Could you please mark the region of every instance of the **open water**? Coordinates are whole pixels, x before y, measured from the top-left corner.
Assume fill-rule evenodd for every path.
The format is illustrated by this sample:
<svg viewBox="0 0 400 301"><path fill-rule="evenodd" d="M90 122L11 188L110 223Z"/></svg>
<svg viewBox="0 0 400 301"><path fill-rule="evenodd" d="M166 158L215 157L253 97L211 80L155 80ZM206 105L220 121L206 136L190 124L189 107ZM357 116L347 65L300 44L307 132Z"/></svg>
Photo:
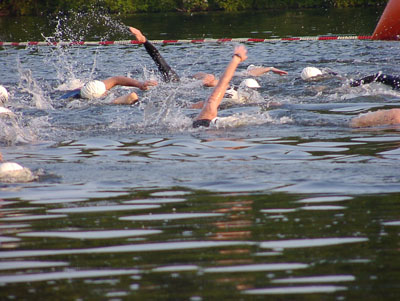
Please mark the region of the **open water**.
<svg viewBox="0 0 400 301"><path fill-rule="evenodd" d="M229 60L235 43L214 43L155 45L182 78L182 83L161 84L146 92L138 91L141 103L131 106L115 106L108 104L112 98L136 89L116 88L104 99L89 101L57 100L60 95L90 79L102 79L116 74L142 79L158 79L154 64L141 45L49 47L5 47L0 49L1 83L10 91L10 101L5 105L16 113L15 117L1 119L1 152L6 161L13 161L30 168L39 178L31 183L0 183L0 300L244 300L397 300L400 293L399 229L400 225L399 126L358 129L349 128L349 120L362 112L400 106L400 93L378 83L355 88L348 87L349 80L380 71L399 75L400 43L357 40L246 43L249 59L241 65L232 83L238 85L244 77L240 73L250 64L272 66L288 71L285 77L269 73L257 78L261 86L258 96L252 104L230 106L220 111L220 116L233 116L230 123L212 129L191 129L191 119L198 111L187 108L190 103L207 98L211 91L192 80L189 75L199 71L221 74ZM235 28L222 35L205 31L206 38L233 37L290 36L290 28L299 35L324 34L371 34L380 12L366 14L366 10L346 11L348 23L328 24L329 17L316 11L290 12L298 20L284 32L278 34L273 26L259 23L263 13L248 16L239 36ZM182 31L153 30L154 23L142 28L150 40L160 38L199 38L198 34L190 37L190 26L163 16ZM67 30L80 21L82 30L88 27L78 18L69 25L65 19L44 37L86 38L81 32ZM323 81L303 82L299 74L305 66L315 66L338 74ZM131 39L119 22L98 15L125 39ZM309 15L316 19L314 27L301 30L297 26L309 20ZM133 17L123 22L133 26L145 17ZM202 16L209 24L214 19ZM5 40L20 39L9 35ZM270 106L277 101L281 106Z"/></svg>

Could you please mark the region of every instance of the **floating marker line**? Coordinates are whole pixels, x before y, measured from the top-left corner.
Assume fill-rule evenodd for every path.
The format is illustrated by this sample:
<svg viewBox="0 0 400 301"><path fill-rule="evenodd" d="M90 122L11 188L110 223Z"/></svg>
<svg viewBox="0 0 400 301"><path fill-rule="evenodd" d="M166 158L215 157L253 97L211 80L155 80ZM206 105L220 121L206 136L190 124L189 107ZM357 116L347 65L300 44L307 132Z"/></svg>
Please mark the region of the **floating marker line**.
<svg viewBox="0 0 400 301"><path fill-rule="evenodd" d="M161 40L152 40L149 42L156 44L169 44L192 43L214 43L237 42L268 42L291 41L306 41L341 40L371 40L373 36L318 36L314 37L310 36L311 37L298 37L276 38L260 39L262 38L232 38L210 39L203 39ZM54 42L38 41L16 42L4 42L0 41L0 46L7 47L7 46L16 47L39 46L72 46L79 45L77 46L85 45L89 46L106 45L118 45L139 44L143 44L135 40L123 40L119 41L64 41Z"/></svg>

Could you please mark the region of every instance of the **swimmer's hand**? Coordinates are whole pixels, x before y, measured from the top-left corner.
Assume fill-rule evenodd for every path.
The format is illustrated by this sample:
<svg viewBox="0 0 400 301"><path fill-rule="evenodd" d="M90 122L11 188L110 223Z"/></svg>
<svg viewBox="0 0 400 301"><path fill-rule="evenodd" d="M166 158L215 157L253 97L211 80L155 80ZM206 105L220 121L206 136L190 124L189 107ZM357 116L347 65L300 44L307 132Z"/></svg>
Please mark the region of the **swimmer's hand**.
<svg viewBox="0 0 400 301"><path fill-rule="evenodd" d="M133 27L129 27L130 32L134 35L137 40L142 43L145 43L147 39L146 38L141 32L141 31Z"/></svg>
<svg viewBox="0 0 400 301"><path fill-rule="evenodd" d="M148 81L143 82L139 88L142 90L147 90L150 89L148 88L152 86L156 86L158 85L157 81L152 80L148 80Z"/></svg>
<svg viewBox="0 0 400 301"><path fill-rule="evenodd" d="M288 73L288 72L278 69L274 67L270 67L272 68L270 70L276 74L278 74L282 76L283 75L287 75Z"/></svg>
<svg viewBox="0 0 400 301"><path fill-rule="evenodd" d="M240 62L241 62L245 61L248 57L247 56L247 49L242 45L238 45L240 46L236 46L234 50L234 57L236 57L240 58Z"/></svg>

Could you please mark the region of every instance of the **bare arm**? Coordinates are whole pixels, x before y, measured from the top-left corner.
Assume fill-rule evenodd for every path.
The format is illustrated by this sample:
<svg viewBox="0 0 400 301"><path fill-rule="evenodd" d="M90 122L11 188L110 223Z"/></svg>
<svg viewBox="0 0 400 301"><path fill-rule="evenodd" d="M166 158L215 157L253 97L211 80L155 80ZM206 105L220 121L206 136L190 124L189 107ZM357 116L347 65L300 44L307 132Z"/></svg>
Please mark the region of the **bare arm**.
<svg viewBox="0 0 400 301"><path fill-rule="evenodd" d="M349 126L358 128L361 127L368 127L384 125L400 124L400 109L392 109L388 110L381 110L361 115L352 119Z"/></svg>
<svg viewBox="0 0 400 301"><path fill-rule="evenodd" d="M130 105L135 103L138 101L138 97L136 93L134 92L131 93L126 95L124 95L114 99L111 103L113 104L124 105Z"/></svg>
<svg viewBox="0 0 400 301"><path fill-rule="evenodd" d="M202 84L206 87L214 87L217 85L218 81L218 79L212 74L210 74L202 72L199 72L195 74L194 73L193 78L203 81L202 82Z"/></svg>
<svg viewBox="0 0 400 301"><path fill-rule="evenodd" d="M211 120L216 117L218 112L218 108L231 80L238 65L242 62L247 59L247 52L246 48L242 45L235 47L233 56L224 73L218 82L212 93L208 99L205 103L201 111L195 120L207 119Z"/></svg>
<svg viewBox="0 0 400 301"><path fill-rule="evenodd" d="M254 76L260 76L265 73L267 73L271 71L282 76L283 75L287 75L288 73L288 72L272 67L256 67L249 70L248 71L249 75Z"/></svg>
<svg viewBox="0 0 400 301"><path fill-rule="evenodd" d="M108 91L110 89L117 85L124 86L136 87L142 90L147 90L149 86L156 86L158 82L154 81L149 81L141 82L131 78L122 76L114 76L116 77L111 77L104 80L103 81Z"/></svg>

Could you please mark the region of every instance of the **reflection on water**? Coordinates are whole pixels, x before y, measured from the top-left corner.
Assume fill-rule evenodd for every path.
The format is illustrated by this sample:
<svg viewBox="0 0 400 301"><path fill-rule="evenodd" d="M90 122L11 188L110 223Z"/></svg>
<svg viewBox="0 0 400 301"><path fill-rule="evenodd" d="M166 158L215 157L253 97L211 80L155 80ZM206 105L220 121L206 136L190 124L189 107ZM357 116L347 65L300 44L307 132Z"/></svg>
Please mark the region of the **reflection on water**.
<svg viewBox="0 0 400 301"><path fill-rule="evenodd" d="M141 79L156 78L152 62L139 45L87 47L0 49L0 64L6 68L1 82L10 90L11 100L7 105L16 113L16 119L0 119L4 131L0 134L1 152L6 160L17 162L34 170L42 170L38 180L30 183L0 183L0 299L94 299L98 298L152 300L210 300L215 299L250 300L267 298L358 300L397 300L399 293L399 185L398 166L400 147L397 126L352 131L348 126L349 119L361 112L400 106L399 93L377 84L351 89L347 85L350 79L381 70L396 75L400 59L398 42L344 41L303 41L296 43L248 43L249 64L273 65L289 72L284 78L269 73L259 78L263 102L242 106L231 106L221 111L221 116L235 116L240 124L195 131L189 126L196 111L187 109L187 104L205 98L211 91L192 81L189 75L201 70L221 74L233 47L231 43L158 46L161 52L183 78L182 84L163 84L147 92L139 92L142 101L136 106L112 106L108 104L113 96L126 93L127 89L115 89L105 99L90 102L57 100L63 91L89 79L121 74ZM304 83L298 77L305 65L314 65L337 71L342 78L330 78L323 82ZM268 30L268 26L254 25L259 33ZM243 25L241 34L255 31ZM236 76L232 83L239 84L243 78ZM160 35L173 31L168 25Z"/></svg>

